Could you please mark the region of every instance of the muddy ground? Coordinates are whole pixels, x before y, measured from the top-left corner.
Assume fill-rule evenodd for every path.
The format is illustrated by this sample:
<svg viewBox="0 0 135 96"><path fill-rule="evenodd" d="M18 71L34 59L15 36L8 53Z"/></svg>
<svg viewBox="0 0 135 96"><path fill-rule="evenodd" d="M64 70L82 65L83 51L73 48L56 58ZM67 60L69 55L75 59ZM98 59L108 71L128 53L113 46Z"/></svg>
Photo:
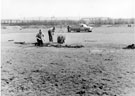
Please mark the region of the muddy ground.
<svg viewBox="0 0 135 96"><path fill-rule="evenodd" d="M114 33L104 34L100 33L98 37L105 36L100 39L92 36L98 36L96 32L92 34L91 38L82 38L89 35L83 33L83 35L79 35L81 39L80 43L85 46L82 48L66 48L44 47L36 47L33 45L24 45L14 44L14 41L8 41L8 39L17 39L12 36L16 36L15 33L10 33L2 34L2 38L10 36L10 38L3 39L2 44L1 52L2 58L1 56L2 61L1 70L1 88L2 96L134 96L135 94L135 50L130 49L121 49L132 41L130 37L127 41L124 39L125 33L122 34L119 39L116 37L115 42L117 41L117 43L114 43L113 42L114 35L118 36L119 35ZM76 42L78 37L72 33L66 37L70 37L70 40L66 42L72 41L71 38L74 37L73 41ZM26 37L25 41L31 41ZM111 34L113 38L109 37ZM21 35L19 36L27 36L26 35ZM134 36L130 34L129 36ZM22 41L19 38L18 40Z"/></svg>

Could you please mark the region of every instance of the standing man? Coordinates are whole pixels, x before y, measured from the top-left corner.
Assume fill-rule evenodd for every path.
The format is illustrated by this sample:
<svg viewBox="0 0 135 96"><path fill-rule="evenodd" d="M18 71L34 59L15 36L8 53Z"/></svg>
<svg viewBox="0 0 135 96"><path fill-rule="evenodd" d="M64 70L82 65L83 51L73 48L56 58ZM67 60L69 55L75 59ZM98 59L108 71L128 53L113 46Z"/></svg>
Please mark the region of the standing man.
<svg viewBox="0 0 135 96"><path fill-rule="evenodd" d="M40 29L38 34L36 35L37 41L37 45L39 46L43 46L43 40L42 40L44 36L42 33L41 29Z"/></svg>
<svg viewBox="0 0 135 96"><path fill-rule="evenodd" d="M54 35L55 27L53 27L49 29L48 32L49 38L49 42L53 42L53 38L52 35Z"/></svg>

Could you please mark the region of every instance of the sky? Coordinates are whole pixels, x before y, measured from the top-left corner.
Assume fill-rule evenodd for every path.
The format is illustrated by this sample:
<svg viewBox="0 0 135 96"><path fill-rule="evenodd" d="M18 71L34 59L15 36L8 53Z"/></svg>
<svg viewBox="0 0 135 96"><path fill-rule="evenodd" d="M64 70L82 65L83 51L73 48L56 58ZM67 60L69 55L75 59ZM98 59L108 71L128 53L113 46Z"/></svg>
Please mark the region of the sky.
<svg viewBox="0 0 135 96"><path fill-rule="evenodd" d="M135 17L135 6L134 8L135 1L133 0L2 0L1 3L2 7L1 8L1 18L4 19L18 19L22 18L39 17L78 17L101 17L120 18L131 18Z"/></svg>

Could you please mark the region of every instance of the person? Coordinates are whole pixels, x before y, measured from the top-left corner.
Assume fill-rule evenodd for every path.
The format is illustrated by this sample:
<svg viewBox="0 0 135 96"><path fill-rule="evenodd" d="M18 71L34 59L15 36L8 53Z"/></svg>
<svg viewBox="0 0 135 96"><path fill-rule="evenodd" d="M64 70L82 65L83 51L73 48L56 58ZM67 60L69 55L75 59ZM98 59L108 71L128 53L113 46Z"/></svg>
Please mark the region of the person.
<svg viewBox="0 0 135 96"><path fill-rule="evenodd" d="M36 35L37 41L37 46L43 46L43 40L42 40L44 36L42 33L41 29L40 29L38 34Z"/></svg>
<svg viewBox="0 0 135 96"><path fill-rule="evenodd" d="M54 35L55 27L53 27L48 30L49 40L51 42L53 42L53 38L52 35Z"/></svg>

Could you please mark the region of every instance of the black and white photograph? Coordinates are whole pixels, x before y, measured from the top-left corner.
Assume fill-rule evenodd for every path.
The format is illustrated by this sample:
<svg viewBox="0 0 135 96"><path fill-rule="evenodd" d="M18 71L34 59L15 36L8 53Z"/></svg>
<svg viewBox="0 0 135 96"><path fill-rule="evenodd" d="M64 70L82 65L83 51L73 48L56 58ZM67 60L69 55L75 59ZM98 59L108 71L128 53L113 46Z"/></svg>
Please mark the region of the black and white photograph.
<svg viewBox="0 0 135 96"><path fill-rule="evenodd" d="M135 0L1 0L1 41L0 45L1 49L1 67L0 65L1 73L1 96L135 96Z"/></svg>

